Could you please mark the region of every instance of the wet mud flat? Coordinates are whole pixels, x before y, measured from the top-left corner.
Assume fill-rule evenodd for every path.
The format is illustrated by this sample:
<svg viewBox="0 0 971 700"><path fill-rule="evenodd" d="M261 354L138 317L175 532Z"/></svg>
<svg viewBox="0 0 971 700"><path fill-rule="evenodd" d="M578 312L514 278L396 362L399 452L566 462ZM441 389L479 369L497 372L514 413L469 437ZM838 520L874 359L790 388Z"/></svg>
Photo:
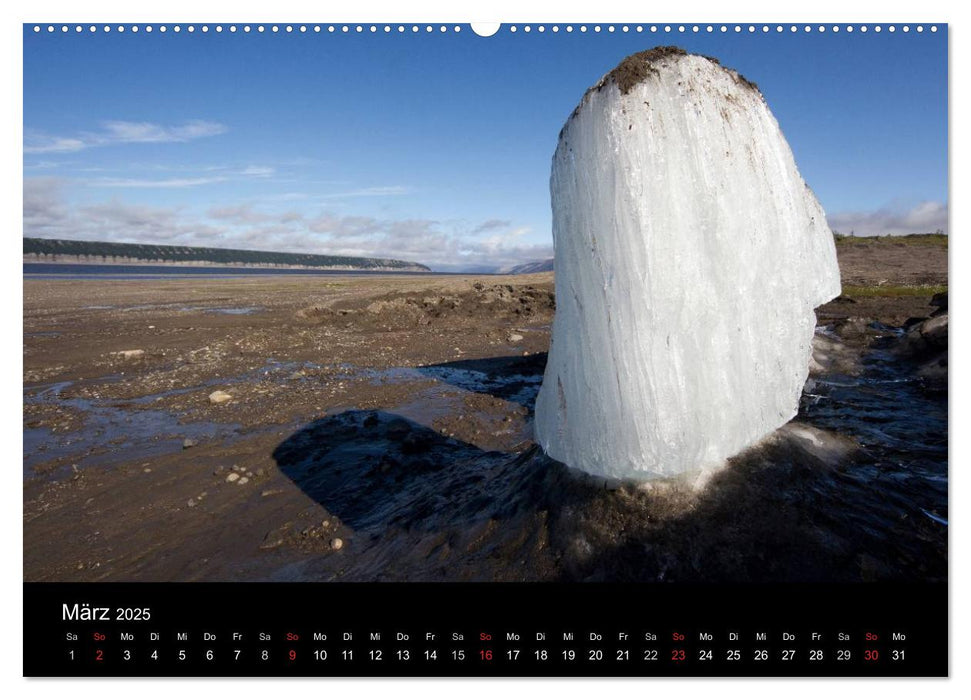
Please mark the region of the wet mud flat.
<svg viewBox="0 0 971 700"><path fill-rule="evenodd" d="M834 302L820 310L816 362L796 422L715 473L640 486L587 478L544 457L532 443L531 415L542 377L555 303L551 273L512 277L356 277L123 281L24 281L24 580L456 580L837 581L945 579L947 567L947 437L946 322L943 347L932 320L931 294Z"/></svg>

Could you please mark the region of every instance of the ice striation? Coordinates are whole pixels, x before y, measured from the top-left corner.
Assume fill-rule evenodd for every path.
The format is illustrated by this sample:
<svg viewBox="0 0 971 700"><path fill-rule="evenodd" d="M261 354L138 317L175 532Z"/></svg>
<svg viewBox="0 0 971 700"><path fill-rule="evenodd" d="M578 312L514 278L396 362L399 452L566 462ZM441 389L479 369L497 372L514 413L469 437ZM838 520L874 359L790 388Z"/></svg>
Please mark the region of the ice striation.
<svg viewBox="0 0 971 700"><path fill-rule="evenodd" d="M561 133L553 161L551 180L557 305L550 353L535 413L535 439L550 457L589 473L616 478L652 479L717 466L793 418L809 371L816 307L840 294L834 241L822 208L798 171L790 148L756 85L712 59L665 46L629 57L587 93Z"/></svg>

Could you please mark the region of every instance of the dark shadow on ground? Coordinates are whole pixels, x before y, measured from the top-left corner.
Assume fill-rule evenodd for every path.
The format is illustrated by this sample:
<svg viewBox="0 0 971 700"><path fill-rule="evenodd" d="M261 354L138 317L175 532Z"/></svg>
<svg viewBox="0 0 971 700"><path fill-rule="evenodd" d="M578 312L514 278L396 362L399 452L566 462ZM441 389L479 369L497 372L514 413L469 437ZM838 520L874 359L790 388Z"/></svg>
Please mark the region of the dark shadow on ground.
<svg viewBox="0 0 971 700"><path fill-rule="evenodd" d="M361 548L343 557L341 574L351 580L381 580L392 565L394 580L527 580L720 582L918 580L947 580L946 526L922 515L914 504L872 474L874 467L865 452L833 463L819 458L796 439L784 437L734 460L698 492L685 483L663 483L648 489L632 484L608 487L602 480L580 476L533 448L520 455L486 452L388 412L350 411L311 423L282 442L273 453L281 470L303 491L354 531ZM301 575L315 576L312 563Z"/></svg>
<svg viewBox="0 0 971 700"><path fill-rule="evenodd" d="M864 450L844 457L834 463L819 459L790 438L783 438L742 455L712 478L693 502L687 493L683 502L673 494L666 496L634 495L640 505L629 508L630 499L619 491L596 500L582 515L589 523L578 527L590 545L590 555L576 558L567 576L573 579L603 581L626 580L688 582L798 582L947 581L947 527L925 516L916 504L914 485L889 482ZM613 516L619 535L598 524Z"/></svg>
<svg viewBox="0 0 971 700"><path fill-rule="evenodd" d="M390 526L426 532L445 528L462 527L478 519L502 518L525 500L533 500L539 495L523 492L523 478L529 470L511 467L517 458L503 453L482 451L477 447L445 436L395 414L377 411L349 411L310 423L278 446L272 455L283 472L308 495L355 530L382 532ZM497 499L497 495L518 491L513 499Z"/></svg>

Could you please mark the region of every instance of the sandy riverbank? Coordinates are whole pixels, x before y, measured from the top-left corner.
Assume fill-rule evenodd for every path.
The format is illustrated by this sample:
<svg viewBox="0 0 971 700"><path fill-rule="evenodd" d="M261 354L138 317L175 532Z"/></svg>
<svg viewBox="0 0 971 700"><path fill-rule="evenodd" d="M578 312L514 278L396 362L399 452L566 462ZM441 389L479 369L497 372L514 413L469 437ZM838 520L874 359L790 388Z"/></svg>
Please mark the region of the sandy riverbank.
<svg viewBox="0 0 971 700"><path fill-rule="evenodd" d="M494 580L619 578L677 580L856 580L946 576L946 528L920 509L946 521L946 479L943 514L921 498L897 509L911 520L905 527L880 510L887 497L805 451L787 437L770 449L788 455L767 469L764 451L724 472L701 494L682 485L660 492L582 484L531 451L530 413L542 374L554 308L552 273L512 277L397 276L116 281L25 280L24 289L25 580L127 580L346 579ZM861 293L820 308L820 323L855 329L851 343L857 355L884 333L870 321L898 327L908 318L930 316L932 287L913 287L906 293ZM859 508L875 508L880 525L868 536L835 508L849 492ZM223 404L208 398L217 390L231 395Z"/></svg>

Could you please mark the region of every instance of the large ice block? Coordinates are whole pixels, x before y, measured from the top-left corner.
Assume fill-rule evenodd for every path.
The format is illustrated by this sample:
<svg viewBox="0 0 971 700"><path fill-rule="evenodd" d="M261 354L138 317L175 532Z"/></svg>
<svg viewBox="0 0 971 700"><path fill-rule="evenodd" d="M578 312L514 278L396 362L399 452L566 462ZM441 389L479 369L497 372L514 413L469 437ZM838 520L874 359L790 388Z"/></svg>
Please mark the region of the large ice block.
<svg viewBox="0 0 971 700"><path fill-rule="evenodd" d="M757 86L712 59L665 46L629 57L587 92L562 130L553 161L551 183L555 253L556 309L551 350L535 413L535 438L548 455L573 467L608 477L650 479L718 465L793 418L808 374L816 307L841 293L833 237L820 204L800 175L789 147Z"/></svg>

